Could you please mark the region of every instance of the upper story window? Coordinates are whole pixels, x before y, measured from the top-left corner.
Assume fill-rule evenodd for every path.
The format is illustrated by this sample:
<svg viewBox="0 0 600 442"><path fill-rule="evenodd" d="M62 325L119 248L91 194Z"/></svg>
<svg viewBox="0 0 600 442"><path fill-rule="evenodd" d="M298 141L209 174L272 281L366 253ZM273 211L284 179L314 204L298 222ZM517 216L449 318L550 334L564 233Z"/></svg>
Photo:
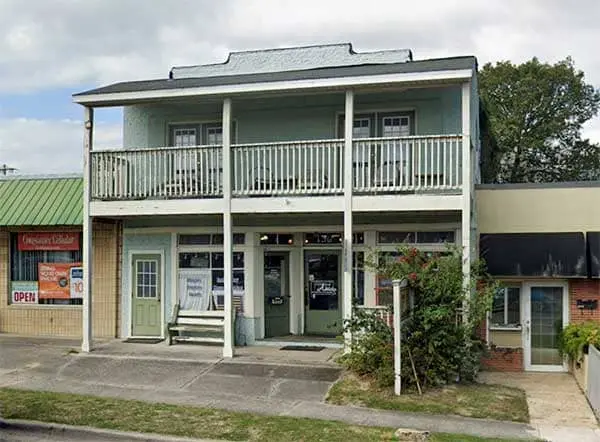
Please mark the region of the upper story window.
<svg viewBox="0 0 600 442"><path fill-rule="evenodd" d="M382 122L382 137L395 137L408 136L411 134L410 125L410 116L399 116L389 116L383 117Z"/></svg>
<svg viewBox="0 0 600 442"><path fill-rule="evenodd" d="M398 137L409 136L414 133L414 111L399 111L397 112L390 112L380 113L376 112L355 114L353 119L352 134L354 139L374 137ZM340 115L338 122L338 137L343 139L345 130L344 123L344 115Z"/></svg>
<svg viewBox="0 0 600 442"><path fill-rule="evenodd" d="M195 146L199 144L199 134L198 127L194 126L179 126L171 128L171 142L172 146L177 147L184 147Z"/></svg>
<svg viewBox="0 0 600 442"><path fill-rule="evenodd" d="M352 135L354 139L359 138L367 138L371 137L371 126L369 118L356 118L353 122L353 131Z"/></svg>
<svg viewBox="0 0 600 442"><path fill-rule="evenodd" d="M172 147L187 147L205 145L222 145L223 139L223 131L221 123L205 123L201 124L170 125L169 142ZM235 133L233 130L232 135Z"/></svg>
<svg viewBox="0 0 600 442"><path fill-rule="evenodd" d="M218 125L207 125L206 130L206 140L205 145L221 145L223 141L222 138L222 127L219 123Z"/></svg>

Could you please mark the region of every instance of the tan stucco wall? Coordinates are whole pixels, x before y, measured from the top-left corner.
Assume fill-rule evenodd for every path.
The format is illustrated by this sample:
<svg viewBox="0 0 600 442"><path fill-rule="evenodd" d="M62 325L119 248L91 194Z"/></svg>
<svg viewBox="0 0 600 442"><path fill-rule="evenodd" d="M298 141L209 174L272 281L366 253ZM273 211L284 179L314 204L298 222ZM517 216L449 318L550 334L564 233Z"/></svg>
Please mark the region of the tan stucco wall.
<svg viewBox="0 0 600 442"><path fill-rule="evenodd" d="M522 337L521 330L496 330L490 329L490 344L500 347L522 348Z"/></svg>
<svg viewBox="0 0 600 442"><path fill-rule="evenodd" d="M478 220L478 233L514 233L537 232L573 232L600 231L600 187L568 187L570 188L514 189L480 189L476 190Z"/></svg>
<svg viewBox="0 0 600 442"><path fill-rule="evenodd" d="M82 317L81 306L27 306L9 305L9 231L0 231L0 333L9 333L22 335L35 336L81 337L82 323ZM119 233L117 224L95 224L93 234L93 259L92 306L93 336L98 337L114 337L118 335L118 284ZM53 228L43 230L58 230Z"/></svg>

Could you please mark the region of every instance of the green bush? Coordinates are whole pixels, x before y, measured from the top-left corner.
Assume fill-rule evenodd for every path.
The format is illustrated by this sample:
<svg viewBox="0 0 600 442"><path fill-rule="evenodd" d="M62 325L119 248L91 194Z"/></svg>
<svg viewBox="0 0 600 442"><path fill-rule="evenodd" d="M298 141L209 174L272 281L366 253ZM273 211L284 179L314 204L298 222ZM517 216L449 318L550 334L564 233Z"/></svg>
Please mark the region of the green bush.
<svg viewBox="0 0 600 442"><path fill-rule="evenodd" d="M493 294L497 285L488 279L480 264L473 265L470 283L465 287L462 270L462 254L458 248L450 248L447 253L430 256L414 248L400 249L402 258L393 262L376 263L370 257L365 264L388 279L407 279L413 298L410 309L403 313L402 332L402 376L403 388L413 389L419 384L423 388L457 382L470 382L475 380L484 346L476 335L476 330L490 308ZM391 328L372 313L359 309L354 309L354 317L345 323L345 330L352 334L351 352L341 359L347 368L359 375L368 375L374 377L380 386L391 386L394 380L393 363L393 336ZM463 315L462 309L466 306L468 311Z"/></svg>
<svg viewBox="0 0 600 442"><path fill-rule="evenodd" d="M390 327L372 312L359 309L354 309L353 317L345 323L345 330L351 332L352 338L351 351L340 358L340 362L347 368L360 376L369 375L374 377L378 385L382 387L393 385L394 380L393 363L393 335Z"/></svg>
<svg viewBox="0 0 600 442"><path fill-rule="evenodd" d="M583 323L575 323L567 325L562 331L559 337L559 350L562 356L566 355L573 361L578 361L581 357L582 353L587 353L589 345L593 345L600 349L600 324L593 322L587 322Z"/></svg>

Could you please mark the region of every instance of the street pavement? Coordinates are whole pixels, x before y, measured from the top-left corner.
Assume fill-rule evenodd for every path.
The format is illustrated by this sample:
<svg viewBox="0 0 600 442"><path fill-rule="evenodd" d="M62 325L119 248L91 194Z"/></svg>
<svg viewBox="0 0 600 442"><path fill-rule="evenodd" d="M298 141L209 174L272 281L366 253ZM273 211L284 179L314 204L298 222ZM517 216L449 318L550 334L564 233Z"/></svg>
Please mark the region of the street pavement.
<svg viewBox="0 0 600 442"><path fill-rule="evenodd" d="M135 353L111 352L110 346L90 355L72 353L77 342L16 339L0 336L0 387L4 387L72 393L214 408L281 416L290 416L332 420L361 425L381 426L473 435L483 437L506 437L526 439L540 437L542 429L525 424L466 418L455 416L441 416L331 405L324 402L328 390L341 374L340 368L329 360L314 361L315 355L308 356L308 364L297 352L293 352L294 363L287 363L281 352L273 348L273 357L263 352L260 357L246 356L227 361L221 359L218 353L182 345L176 350L166 346L143 349ZM597 440L593 432L585 434L586 440ZM113 348L123 349L122 342ZM170 354L162 354L160 347Z"/></svg>

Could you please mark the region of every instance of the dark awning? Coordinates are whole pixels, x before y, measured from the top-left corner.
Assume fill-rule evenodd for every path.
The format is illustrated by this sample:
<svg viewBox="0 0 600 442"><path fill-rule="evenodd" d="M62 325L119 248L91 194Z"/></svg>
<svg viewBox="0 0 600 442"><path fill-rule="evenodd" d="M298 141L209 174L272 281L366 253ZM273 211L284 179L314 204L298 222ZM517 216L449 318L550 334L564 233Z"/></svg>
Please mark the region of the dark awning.
<svg viewBox="0 0 600 442"><path fill-rule="evenodd" d="M487 265L488 272L494 276L511 277L587 277L586 243L583 233L530 233L480 234L480 255Z"/></svg>
<svg viewBox="0 0 600 442"><path fill-rule="evenodd" d="M590 274L590 278L600 278L600 232L587 232L586 236L587 236L588 255Z"/></svg>

